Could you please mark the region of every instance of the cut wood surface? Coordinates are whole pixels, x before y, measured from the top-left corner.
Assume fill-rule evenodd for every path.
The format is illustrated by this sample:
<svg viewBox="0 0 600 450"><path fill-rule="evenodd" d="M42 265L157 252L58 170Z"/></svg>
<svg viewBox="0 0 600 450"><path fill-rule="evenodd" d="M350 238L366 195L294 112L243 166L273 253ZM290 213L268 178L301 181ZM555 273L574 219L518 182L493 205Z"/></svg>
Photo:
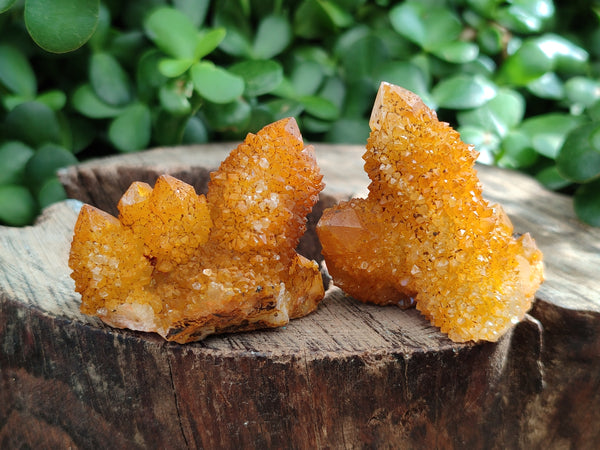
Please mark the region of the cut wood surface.
<svg viewBox="0 0 600 450"><path fill-rule="evenodd" d="M486 198L503 205L519 233L530 232L545 255L546 279L527 318L497 343L457 344L450 341L416 311L361 304L333 286L316 312L279 329L213 336L201 342L183 345L166 342L156 335L111 328L79 312L80 297L74 291L67 260L74 225L82 200L115 214L118 199L134 179L150 182L167 172L195 186L198 192L205 192L210 173L235 145L216 144L155 150L92 161L61 171L60 178L72 199L49 207L34 227L0 229L0 448L371 448L597 448L600 435L600 231L576 220L570 198L546 191L523 174L482 166L478 168ZM311 217L299 251L320 260L320 248L313 229L322 210L341 199L365 194L368 180L363 171L362 147L316 145L317 157L327 185Z"/></svg>

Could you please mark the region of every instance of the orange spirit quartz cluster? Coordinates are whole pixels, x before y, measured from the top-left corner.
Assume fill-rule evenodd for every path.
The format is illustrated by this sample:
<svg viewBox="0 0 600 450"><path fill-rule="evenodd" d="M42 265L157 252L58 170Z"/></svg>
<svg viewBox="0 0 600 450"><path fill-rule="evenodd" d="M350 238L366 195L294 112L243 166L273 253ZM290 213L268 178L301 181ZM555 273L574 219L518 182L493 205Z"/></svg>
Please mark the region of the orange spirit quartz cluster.
<svg viewBox="0 0 600 450"><path fill-rule="evenodd" d="M316 202L323 186L312 146L305 147L294 119L283 119L246 138L211 175L207 196L197 195L192 187L170 176L161 176L153 188L142 182L134 182L118 203L119 219L88 205L84 205L76 223L69 261L76 289L82 296L82 312L100 317L108 325L158 333L168 340L184 343L201 339L212 333L237 331L285 325L290 319L306 315L315 309L324 295L322 280L317 264L297 254L295 249L306 225L306 216Z"/></svg>
<svg viewBox="0 0 600 450"><path fill-rule="evenodd" d="M335 283L349 294L365 302L406 306L416 300L416 307L436 326L457 342L485 340L495 341L525 315L543 278L542 256L529 234L513 238L513 226L501 207L484 201L474 165L477 153L460 140L459 134L444 123L413 92L383 82L379 90L370 121L371 132L364 157L366 170L371 181L368 198L350 200L325 211L317 227L328 269Z"/></svg>

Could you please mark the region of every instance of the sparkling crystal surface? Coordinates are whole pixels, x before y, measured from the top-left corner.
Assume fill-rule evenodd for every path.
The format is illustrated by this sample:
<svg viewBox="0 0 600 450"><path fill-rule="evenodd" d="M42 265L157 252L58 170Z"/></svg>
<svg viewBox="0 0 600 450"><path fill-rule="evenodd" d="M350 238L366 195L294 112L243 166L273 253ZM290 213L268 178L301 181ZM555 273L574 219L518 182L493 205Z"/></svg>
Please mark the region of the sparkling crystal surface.
<svg viewBox="0 0 600 450"><path fill-rule="evenodd" d="M473 148L461 141L458 133L445 123L413 93L397 86L383 83L379 90L370 120L371 132L364 157L366 171L371 181L367 199L351 199L325 211L317 227L328 269L335 283L353 297L366 302L407 306L416 300L416 306L432 323L456 342L485 340L495 341L525 315L543 278L542 255L529 234L513 238L513 226L500 205L491 204L482 198L482 191L474 164L478 153Z"/></svg>
<svg viewBox="0 0 600 450"><path fill-rule="evenodd" d="M324 295L322 280L317 264L297 254L295 249L306 227L306 216L316 202L323 185L312 147L304 145L294 119L282 119L247 137L223 162L218 170L212 173L207 196L197 195L192 186L167 175L161 176L154 187L135 181L119 201L119 219L88 205L83 206L77 221L69 261L76 289L82 296L81 308L84 313L98 316L112 326L159 333L167 339L182 343L198 340L212 333L247 330L285 325L289 320L313 312Z"/></svg>

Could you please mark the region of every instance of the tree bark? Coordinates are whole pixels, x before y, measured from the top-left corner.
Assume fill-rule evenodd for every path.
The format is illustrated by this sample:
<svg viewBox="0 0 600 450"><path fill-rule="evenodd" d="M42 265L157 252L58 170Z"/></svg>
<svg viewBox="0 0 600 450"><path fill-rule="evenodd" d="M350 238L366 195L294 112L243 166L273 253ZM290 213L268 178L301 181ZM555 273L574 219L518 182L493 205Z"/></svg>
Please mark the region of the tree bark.
<svg viewBox="0 0 600 450"><path fill-rule="evenodd" d="M479 172L487 199L502 203L519 233L529 230L544 253L547 277L528 316L497 343L454 344L415 311L361 304L332 286L317 311L280 329L212 336L198 343L182 345L166 342L156 335L106 327L98 319L81 314L67 262L73 228L81 202L72 199L49 207L34 226L20 229L0 226L0 448L307 448L597 448L600 432L600 231L577 222L569 198L543 190L534 180L517 173L481 166ZM60 172L69 196L115 213L117 200L134 179L152 183L161 173L169 173L195 186L198 192L205 192L209 175L234 145L217 144L182 148L162 149L92 161ZM327 186L311 216L299 251L312 258L321 259L314 227L323 209L344 198L365 193L368 180L362 170L361 147L317 145L317 155Z"/></svg>

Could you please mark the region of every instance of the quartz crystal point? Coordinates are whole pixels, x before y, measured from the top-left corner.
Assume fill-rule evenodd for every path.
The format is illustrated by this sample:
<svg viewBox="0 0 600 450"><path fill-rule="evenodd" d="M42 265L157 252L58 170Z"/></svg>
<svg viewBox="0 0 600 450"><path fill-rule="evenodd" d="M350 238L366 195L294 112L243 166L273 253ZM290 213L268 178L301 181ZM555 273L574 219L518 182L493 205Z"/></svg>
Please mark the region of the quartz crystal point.
<svg viewBox="0 0 600 450"><path fill-rule="evenodd" d="M153 187L135 181L119 201L119 219L88 205L83 205L76 224L69 261L77 291L82 295L81 309L85 314L96 315L111 326L158 333L168 340L184 343L201 339L212 333L238 331L285 325L289 320L313 312L324 295L323 283L317 264L297 254L295 249L306 226L306 217L316 202L323 186L312 146L305 147L294 119L284 119L265 127L255 135L251 134L225 159L218 170L212 173L207 196L197 194L191 186L170 176L161 176Z"/></svg>
<svg viewBox="0 0 600 450"><path fill-rule="evenodd" d="M543 278L542 256L529 234L513 238L513 226L501 207L484 201L474 164L478 153L460 140L459 134L447 124L439 121L435 112L427 107L416 94L384 82L379 90L370 120L371 132L364 157L366 171L371 181L367 199L351 199L325 211L317 228L328 270L335 283L346 292L361 301L406 306L415 301L417 309L454 341L459 342L484 340L495 341L525 315Z"/></svg>

